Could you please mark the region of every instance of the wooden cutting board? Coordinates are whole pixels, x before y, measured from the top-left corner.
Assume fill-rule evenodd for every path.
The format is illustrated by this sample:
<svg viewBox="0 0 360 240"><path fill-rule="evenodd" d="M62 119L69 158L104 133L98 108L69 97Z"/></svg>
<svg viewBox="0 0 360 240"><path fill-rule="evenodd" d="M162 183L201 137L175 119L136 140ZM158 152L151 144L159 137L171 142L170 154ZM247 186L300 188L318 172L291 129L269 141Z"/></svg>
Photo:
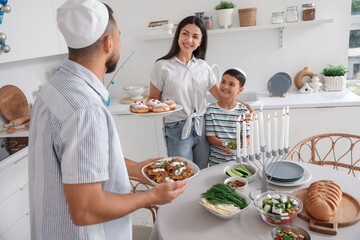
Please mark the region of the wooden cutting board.
<svg viewBox="0 0 360 240"><path fill-rule="evenodd" d="M24 94L20 89L15 86L11 85L6 85L0 89L0 111L4 118L9 121L22 117L26 116L27 115L29 106L28 107L28 102L25 95Z"/></svg>
<svg viewBox="0 0 360 240"><path fill-rule="evenodd" d="M360 221L360 202L349 194L342 192L342 199L338 211L336 215L328 221L318 220L311 217L304 206L302 211L300 212L298 216L303 219L309 222L309 228L313 231L331 235L337 235L337 227L343 227L350 226ZM303 188L295 191L292 194L300 199L304 204L306 199L307 193L307 188Z"/></svg>

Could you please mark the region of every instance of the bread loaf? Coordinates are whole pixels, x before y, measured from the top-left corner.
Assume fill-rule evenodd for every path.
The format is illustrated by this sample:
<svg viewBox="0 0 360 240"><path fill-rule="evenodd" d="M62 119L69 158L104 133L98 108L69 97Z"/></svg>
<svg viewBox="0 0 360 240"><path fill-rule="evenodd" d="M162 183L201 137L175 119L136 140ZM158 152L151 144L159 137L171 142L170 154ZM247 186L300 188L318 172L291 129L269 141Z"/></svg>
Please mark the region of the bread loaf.
<svg viewBox="0 0 360 240"><path fill-rule="evenodd" d="M340 187L333 182L329 180L321 180L316 182L315 182L310 185L307 191L307 196L305 202L305 207L309 214L314 218L321 220L328 220L335 215L340 205L341 200L342 196L342 191Z"/></svg>

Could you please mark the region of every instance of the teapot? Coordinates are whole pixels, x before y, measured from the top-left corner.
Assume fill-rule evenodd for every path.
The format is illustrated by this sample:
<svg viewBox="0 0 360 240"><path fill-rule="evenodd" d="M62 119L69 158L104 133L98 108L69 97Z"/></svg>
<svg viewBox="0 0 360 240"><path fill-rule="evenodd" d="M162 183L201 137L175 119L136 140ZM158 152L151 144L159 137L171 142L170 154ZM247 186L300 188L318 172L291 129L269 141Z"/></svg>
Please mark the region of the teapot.
<svg viewBox="0 0 360 240"><path fill-rule="evenodd" d="M214 72L213 68L216 68L217 70L218 75L218 79L217 79L220 83L221 81L221 72L220 68L217 64L213 64L210 69L212 69L210 70Z"/></svg>

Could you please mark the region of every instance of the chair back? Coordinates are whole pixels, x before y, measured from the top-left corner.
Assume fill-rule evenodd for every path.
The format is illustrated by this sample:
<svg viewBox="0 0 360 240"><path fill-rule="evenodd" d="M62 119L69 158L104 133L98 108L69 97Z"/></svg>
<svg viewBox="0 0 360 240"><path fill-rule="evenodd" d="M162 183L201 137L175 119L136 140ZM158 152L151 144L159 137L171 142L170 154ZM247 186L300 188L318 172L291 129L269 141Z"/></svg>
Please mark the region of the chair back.
<svg viewBox="0 0 360 240"><path fill-rule="evenodd" d="M348 174L352 174L356 178L356 173L360 174L360 136L356 135L341 133L330 133L326 134L323 134L312 136L297 143L284 159L287 160L292 160L311 163L323 166L328 165L333 166L333 169L338 170L345 170Z"/></svg>

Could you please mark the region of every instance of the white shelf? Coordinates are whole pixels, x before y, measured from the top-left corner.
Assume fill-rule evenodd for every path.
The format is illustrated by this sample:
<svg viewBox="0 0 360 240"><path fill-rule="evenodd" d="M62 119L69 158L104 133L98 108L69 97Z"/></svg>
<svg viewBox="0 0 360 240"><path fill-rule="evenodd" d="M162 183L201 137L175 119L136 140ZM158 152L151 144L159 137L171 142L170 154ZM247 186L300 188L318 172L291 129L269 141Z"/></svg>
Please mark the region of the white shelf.
<svg viewBox="0 0 360 240"><path fill-rule="evenodd" d="M313 26L327 23L331 23L335 20L331 19L319 19L321 20L306 21L302 21L291 23L271 24L246 27L237 27L225 29L218 29L208 30L208 35L218 34L249 31L261 30L270 29L279 29L280 31L280 46L283 47L283 31L285 28L296 27L309 26ZM148 35L139 37L137 40L144 41L156 40L161 39L172 39L174 36L174 34L160 34L156 35Z"/></svg>

